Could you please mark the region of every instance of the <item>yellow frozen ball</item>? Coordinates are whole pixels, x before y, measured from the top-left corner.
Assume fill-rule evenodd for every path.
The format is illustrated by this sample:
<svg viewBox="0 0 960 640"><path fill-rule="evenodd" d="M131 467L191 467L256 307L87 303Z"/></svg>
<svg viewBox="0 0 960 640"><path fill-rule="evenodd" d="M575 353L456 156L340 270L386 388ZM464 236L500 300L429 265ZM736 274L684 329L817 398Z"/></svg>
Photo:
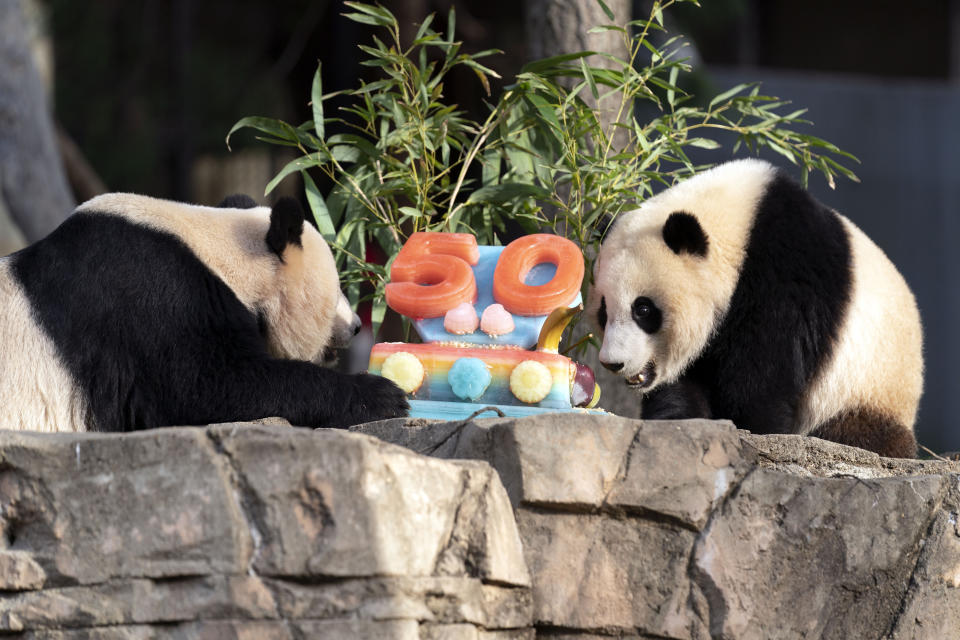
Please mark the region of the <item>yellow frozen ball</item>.
<svg viewBox="0 0 960 640"><path fill-rule="evenodd" d="M521 401L527 403L536 403L542 401L549 393L552 387L552 376L549 369L541 363L533 360L525 360L516 366L510 374L510 388L513 394Z"/></svg>
<svg viewBox="0 0 960 640"><path fill-rule="evenodd" d="M424 368L419 359L410 352L400 351L392 354L384 360L381 370L381 375L395 383L406 393L414 393L421 385L424 378Z"/></svg>

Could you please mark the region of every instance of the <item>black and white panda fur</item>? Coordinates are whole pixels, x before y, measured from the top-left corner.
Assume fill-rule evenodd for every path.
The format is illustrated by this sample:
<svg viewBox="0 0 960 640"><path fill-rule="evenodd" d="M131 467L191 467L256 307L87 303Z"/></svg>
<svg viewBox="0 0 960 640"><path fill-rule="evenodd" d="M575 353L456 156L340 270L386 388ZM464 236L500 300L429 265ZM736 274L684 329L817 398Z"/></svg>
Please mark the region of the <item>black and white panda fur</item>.
<svg viewBox="0 0 960 640"><path fill-rule="evenodd" d="M758 433L808 434L895 457L916 456L913 428L923 383L922 334L919 312L909 286L881 250L847 219L822 205L785 174L766 162L751 159L725 163L669 188L618 219L606 235L598 255L587 309L604 333L599 359L608 368L618 372L643 393L642 417L652 419L709 417L731 419L738 427Z"/></svg>
<svg viewBox="0 0 960 640"><path fill-rule="evenodd" d="M326 347L346 343L360 325L341 292L334 259L322 236L304 221L303 209L293 199L281 199L273 208L259 207L247 196L230 197L219 207L203 207L127 194L106 194L86 202L44 240L0 260L0 428L46 431L125 431L169 425L204 424L280 416L300 426L339 426L406 414L408 406L402 391L386 379L365 374L347 375L317 365Z"/></svg>

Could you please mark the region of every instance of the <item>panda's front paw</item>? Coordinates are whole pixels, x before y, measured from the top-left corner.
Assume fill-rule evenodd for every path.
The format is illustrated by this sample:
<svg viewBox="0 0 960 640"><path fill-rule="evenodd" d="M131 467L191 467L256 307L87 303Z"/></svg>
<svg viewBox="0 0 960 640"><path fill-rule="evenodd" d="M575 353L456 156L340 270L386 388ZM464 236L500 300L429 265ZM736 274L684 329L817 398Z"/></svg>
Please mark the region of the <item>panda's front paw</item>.
<svg viewBox="0 0 960 640"><path fill-rule="evenodd" d="M354 375L354 391L352 405L347 412L350 418L350 424L356 424L397 417L403 417L407 415L410 408L405 393L393 382L383 377L370 374L362 373Z"/></svg>

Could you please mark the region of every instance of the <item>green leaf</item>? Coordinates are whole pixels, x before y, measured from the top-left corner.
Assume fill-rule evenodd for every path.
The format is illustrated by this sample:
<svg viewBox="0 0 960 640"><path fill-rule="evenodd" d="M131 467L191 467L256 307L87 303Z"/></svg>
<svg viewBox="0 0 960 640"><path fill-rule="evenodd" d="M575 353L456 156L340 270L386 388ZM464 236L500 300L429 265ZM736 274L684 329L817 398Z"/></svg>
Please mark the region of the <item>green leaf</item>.
<svg viewBox="0 0 960 640"><path fill-rule="evenodd" d="M667 102L671 107L675 106L675 87L677 83L677 79L679 71L678 67L675 66L671 68L669 76L669 84L671 87L667 92Z"/></svg>
<svg viewBox="0 0 960 640"><path fill-rule="evenodd" d="M732 88L727 90L716 96L711 100L708 106L708 110L712 110L714 106L726 100L750 87L758 88L758 83L743 83L737 85Z"/></svg>
<svg viewBox="0 0 960 640"><path fill-rule="evenodd" d="M582 51L574 53L558 55L530 62L523 66L520 72L521 74L530 73L542 73L551 69L555 69L564 62L568 62L593 55L595 55L595 51Z"/></svg>
<svg viewBox="0 0 960 640"><path fill-rule="evenodd" d="M491 204L502 204L511 200L530 197L537 198L546 198L549 194L543 189L535 185L520 183L504 183L482 187L473 192L467 200L466 204L484 203Z"/></svg>
<svg viewBox="0 0 960 640"><path fill-rule="evenodd" d="M599 99L599 95L595 81L590 69L587 65L584 58L580 58L579 60L583 76L590 88L591 93L594 99Z"/></svg>
<svg viewBox="0 0 960 640"><path fill-rule="evenodd" d="M397 210L407 216L414 218L423 218L423 213L419 210L413 207L407 206L401 206Z"/></svg>
<svg viewBox="0 0 960 640"><path fill-rule="evenodd" d="M703 138L692 138L686 141L687 144L694 147L706 149L716 149L722 147L719 143L711 139Z"/></svg>
<svg viewBox="0 0 960 640"><path fill-rule="evenodd" d="M386 298L379 286L371 304L371 322L373 335L377 336L384 319L387 308Z"/></svg>
<svg viewBox="0 0 960 640"><path fill-rule="evenodd" d="M341 145L351 145L355 147L364 154L371 160L380 158L382 154L370 141L363 137L355 134L334 134L328 141L328 146Z"/></svg>
<svg viewBox="0 0 960 640"><path fill-rule="evenodd" d="M292 127L283 121L277 119L262 117L252 116L250 117L244 117L235 123L226 136L226 144L228 149L230 149L230 138L237 131L243 128L251 128L271 135L277 138L296 144L297 138L295 134L291 135Z"/></svg>
<svg viewBox="0 0 960 640"><path fill-rule="evenodd" d="M613 12L609 8L603 0L596 0L606 15L609 20L615 20L615 16Z"/></svg>
<svg viewBox="0 0 960 640"><path fill-rule="evenodd" d="M341 163L354 163L360 160L361 156L361 150L354 146L350 145L338 145L331 147L330 151L333 159Z"/></svg>
<svg viewBox="0 0 960 640"><path fill-rule="evenodd" d="M325 136L322 88L321 77L321 64L319 61L314 77L311 92L311 98L314 127L320 141L324 140Z"/></svg>
<svg viewBox="0 0 960 640"><path fill-rule="evenodd" d="M419 27L414 39L414 44L422 44L422 40L427 33L435 17L435 13L430 13ZM430 36L435 36L434 32L430 32Z"/></svg>
<svg viewBox="0 0 960 640"><path fill-rule="evenodd" d="M317 154L312 154L293 160L283 167L279 173L268 183L265 189L264 195L268 195L284 178L293 173L305 170L319 165L320 161Z"/></svg>
<svg viewBox="0 0 960 640"><path fill-rule="evenodd" d="M560 141L563 130L558 119L553 107L547 101L537 94L531 94L526 97L532 104L540 115L540 118L547 122L551 133Z"/></svg>
<svg viewBox="0 0 960 640"><path fill-rule="evenodd" d="M626 34L626 30L622 27L615 25L598 25L600 26L595 26L589 29L587 33L591 34L595 33L599 33L609 31L615 31Z"/></svg>
<svg viewBox="0 0 960 640"><path fill-rule="evenodd" d="M766 139L766 143L772 150L786 158L793 164L797 164L796 157L792 151L773 140L768 138Z"/></svg>
<svg viewBox="0 0 960 640"><path fill-rule="evenodd" d="M307 200L312 212L320 233L328 243L334 242L336 235L335 228L325 201L323 197L320 193L315 183L307 171L301 171L301 176L304 182Z"/></svg>
<svg viewBox="0 0 960 640"><path fill-rule="evenodd" d="M390 11L380 5L372 5L365 3L353 1L347 1L343 3L350 8L374 17L391 22L396 22L396 19Z"/></svg>
<svg viewBox="0 0 960 640"><path fill-rule="evenodd" d="M343 16L355 22L377 26L389 26L393 23L391 21L378 16L374 16L360 13L344 13Z"/></svg>

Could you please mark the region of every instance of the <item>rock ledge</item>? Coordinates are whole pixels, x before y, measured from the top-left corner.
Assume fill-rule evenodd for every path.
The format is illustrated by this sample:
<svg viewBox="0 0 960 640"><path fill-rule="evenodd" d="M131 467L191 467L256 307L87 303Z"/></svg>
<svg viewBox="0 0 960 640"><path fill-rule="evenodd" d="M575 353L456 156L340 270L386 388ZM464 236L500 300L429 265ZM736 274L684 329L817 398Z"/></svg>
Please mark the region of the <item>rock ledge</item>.
<svg viewBox="0 0 960 640"><path fill-rule="evenodd" d="M459 423L395 420L363 425L358 430L439 458L485 460L499 473L515 511L533 584L534 621L540 637L587 638L607 637L772 639L777 638L942 639L960 636L960 464L886 459L861 450L800 436L756 436L721 421L644 422L616 417L552 415L520 419L483 419Z"/></svg>

